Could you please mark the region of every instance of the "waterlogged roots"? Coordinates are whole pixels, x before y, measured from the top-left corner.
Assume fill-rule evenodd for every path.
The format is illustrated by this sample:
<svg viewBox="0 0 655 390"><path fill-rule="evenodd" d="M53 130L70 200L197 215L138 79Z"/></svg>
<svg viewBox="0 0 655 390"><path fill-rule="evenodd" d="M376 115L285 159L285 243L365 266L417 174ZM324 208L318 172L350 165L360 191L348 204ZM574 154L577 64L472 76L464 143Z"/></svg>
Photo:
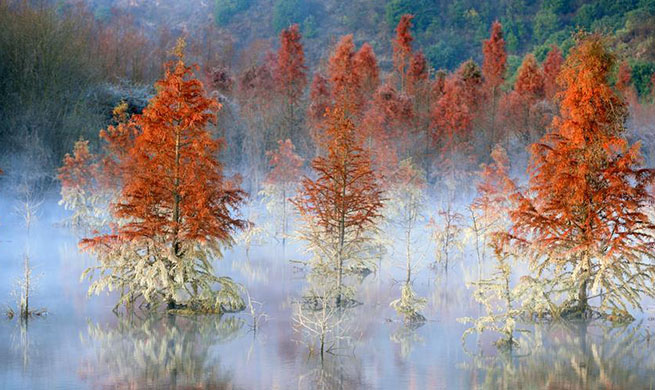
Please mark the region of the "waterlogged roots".
<svg viewBox="0 0 655 390"><path fill-rule="evenodd" d="M494 344L498 350L502 351L511 352L511 351L519 346L519 343L512 337L504 337L495 341Z"/></svg>
<svg viewBox="0 0 655 390"><path fill-rule="evenodd" d="M324 309L324 306L329 309L338 308L345 309L352 308L357 306L362 305L362 303L354 299L347 296L343 295L337 303L336 297L330 299L317 295L307 295L302 298L300 304L303 309L311 311L320 311Z"/></svg>
<svg viewBox="0 0 655 390"><path fill-rule="evenodd" d="M34 309L30 309L26 311L22 309L20 313L17 313L13 308L9 307L5 310L5 315L8 319L12 319L20 315L19 319L20 318L24 320L25 319L31 319L37 317L45 317L48 313L45 308Z"/></svg>
<svg viewBox="0 0 655 390"><path fill-rule="evenodd" d="M168 313L182 315L215 314L234 313L242 311L247 307L242 296L245 288L239 284L226 277L221 277L217 279L221 285L221 289L210 293L203 297L194 297L183 303L173 303L168 309Z"/></svg>
<svg viewBox="0 0 655 390"><path fill-rule="evenodd" d="M390 305L394 308L399 315L403 317L405 324L412 326L419 326L427 320L420 312L425 306L427 302L426 298L418 297L413 291L410 284L407 283L403 285L401 292L401 296L399 299L392 301Z"/></svg>

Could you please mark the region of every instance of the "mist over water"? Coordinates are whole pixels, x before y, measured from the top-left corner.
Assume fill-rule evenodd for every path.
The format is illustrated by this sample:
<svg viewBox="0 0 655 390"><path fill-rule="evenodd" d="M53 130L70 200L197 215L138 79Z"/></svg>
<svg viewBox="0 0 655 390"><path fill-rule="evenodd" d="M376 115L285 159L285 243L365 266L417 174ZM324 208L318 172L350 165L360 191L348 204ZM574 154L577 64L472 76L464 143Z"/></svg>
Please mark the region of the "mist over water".
<svg viewBox="0 0 655 390"><path fill-rule="evenodd" d="M28 237L18 218L11 217L11 202L3 198L2 209L9 218L2 218L0 295L4 304L15 305L11 297L12 287L22 271L22 257L28 241L37 282L31 305L48 309L48 315L21 325L21 321L2 319L0 327L0 387L4 389L189 388L231 389L360 389L579 388L651 388L654 384L655 360L649 352L654 321L649 311L630 325L612 328L601 324L563 323L520 325L529 332L519 334L522 352L511 357L503 355L491 344L494 335L470 336L464 345L460 337L467 326L457 322L458 317L481 314L465 282L477 276L476 264L471 256L454 258L448 275L429 267L435 250L427 243L415 243L417 258L423 258L413 286L418 294L428 298L425 324L415 329L402 325L388 303L397 297L403 275L401 249L390 250L377 272L362 279L356 298L364 304L344 311L343 335L322 363L310 350L306 336L294 329L293 308L302 296L306 270L298 261L308 259L302 244L292 240L284 248L270 237L265 244L251 247L247 256L244 247L238 243L216 265L216 274L229 275L247 287L253 300L261 302L261 311L268 316L253 333L251 316L247 313L185 317L139 312L114 315L111 310L118 297L109 294L87 297L88 281L79 282L79 274L95 261L77 249L78 238L59 225L63 214L52 198L44 202Z"/></svg>

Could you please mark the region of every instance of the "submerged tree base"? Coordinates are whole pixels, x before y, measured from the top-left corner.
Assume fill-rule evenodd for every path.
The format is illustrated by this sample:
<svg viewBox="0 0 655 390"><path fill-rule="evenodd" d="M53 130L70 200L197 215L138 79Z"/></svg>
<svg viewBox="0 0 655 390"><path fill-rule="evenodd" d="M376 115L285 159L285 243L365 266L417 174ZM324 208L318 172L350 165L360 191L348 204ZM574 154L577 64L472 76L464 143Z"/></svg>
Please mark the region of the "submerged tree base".
<svg viewBox="0 0 655 390"><path fill-rule="evenodd" d="M329 308L336 307L344 309L351 308L362 305L363 303L354 299L346 297L341 298L337 305L336 298L333 305L327 303L323 297L315 295L309 295L303 297L300 303L303 308L307 310L314 311L319 311L324 309L324 303Z"/></svg>
<svg viewBox="0 0 655 390"><path fill-rule="evenodd" d="M172 314L188 316L201 315L235 313L243 311L246 307L242 301L240 305L217 303L215 299L209 298L210 299L196 300L192 300L185 303L176 303L167 309L167 313Z"/></svg>
<svg viewBox="0 0 655 390"><path fill-rule="evenodd" d="M6 308L5 315L8 319L13 319L14 317L18 317L22 319L29 319L37 317L44 317L48 314L47 309L43 308L28 310L25 312L21 311L20 313L15 312L13 308Z"/></svg>

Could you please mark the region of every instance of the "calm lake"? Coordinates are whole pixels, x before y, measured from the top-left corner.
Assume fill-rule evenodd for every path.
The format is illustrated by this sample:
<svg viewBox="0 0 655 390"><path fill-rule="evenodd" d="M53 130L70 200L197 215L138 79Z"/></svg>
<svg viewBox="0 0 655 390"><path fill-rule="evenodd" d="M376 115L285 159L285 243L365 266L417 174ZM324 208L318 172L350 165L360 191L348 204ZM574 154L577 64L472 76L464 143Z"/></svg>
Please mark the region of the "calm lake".
<svg viewBox="0 0 655 390"><path fill-rule="evenodd" d="M49 203L27 239L24 229L10 218L0 219L0 303L16 307L12 293L16 279L21 275L23 254L28 251L38 280L32 306L47 308L49 315L22 324L17 319L0 319L0 389L484 389L655 389L654 314L647 310L628 326L615 327L602 323L566 323L526 324L518 327L526 331L517 334L521 346L512 356L497 352L493 345L494 335L470 336L463 345L461 336L467 326L456 320L463 316L477 316L482 312L465 283L477 274L477 264L470 258L453 260L448 276L428 266L433 260L430 245L415 245L419 268L414 286L418 294L429 299L424 314L428 321L416 329L405 328L388 304L399 295L404 252L389 251L377 273L366 276L359 286L357 298L363 304L345 311L338 334L323 362L315 351L310 353L311 338L294 327L293 308L302 295L306 269L293 261L307 259L300 243L290 243L284 249L273 240L246 253L244 247L236 245L216 266L217 272L247 286L253 299L262 303L260 311L267 316L255 333L252 328L253 318L246 312L235 315L190 317L137 314L116 316L111 310L117 297L109 295L87 297L88 281L79 282L81 272L94 261L77 250L77 238L66 229L54 225L61 210Z"/></svg>

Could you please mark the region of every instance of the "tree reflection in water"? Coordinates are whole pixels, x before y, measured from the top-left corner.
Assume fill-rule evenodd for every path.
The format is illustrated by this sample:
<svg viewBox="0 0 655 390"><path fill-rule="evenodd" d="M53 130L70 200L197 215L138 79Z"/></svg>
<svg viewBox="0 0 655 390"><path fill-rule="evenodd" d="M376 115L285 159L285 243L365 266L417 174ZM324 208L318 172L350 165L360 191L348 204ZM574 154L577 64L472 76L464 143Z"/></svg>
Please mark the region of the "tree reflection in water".
<svg viewBox="0 0 655 390"><path fill-rule="evenodd" d="M118 323L111 325L88 323L87 334L82 336L82 341L94 350L94 354L83 361L78 371L81 378L90 383L93 388L131 388L222 389L233 388L231 374L222 372L219 356L213 347L234 339L242 334L244 321L234 317L204 316L191 318L171 316L166 318L152 317L143 319L130 317L118 317Z"/></svg>
<svg viewBox="0 0 655 390"><path fill-rule="evenodd" d="M640 323L617 327L595 323L575 322L560 322L547 325L537 324L531 333L524 333L519 336L520 349L509 353L499 353L493 356L476 355L461 367L470 371L471 389L515 389L520 388L533 389L647 389L655 387L655 356L652 352L651 335L650 331Z"/></svg>
<svg viewBox="0 0 655 390"><path fill-rule="evenodd" d="M314 359L307 362L307 369L305 373L298 376L298 390L337 390L367 388L362 372L361 362L353 355L332 355L322 361Z"/></svg>

